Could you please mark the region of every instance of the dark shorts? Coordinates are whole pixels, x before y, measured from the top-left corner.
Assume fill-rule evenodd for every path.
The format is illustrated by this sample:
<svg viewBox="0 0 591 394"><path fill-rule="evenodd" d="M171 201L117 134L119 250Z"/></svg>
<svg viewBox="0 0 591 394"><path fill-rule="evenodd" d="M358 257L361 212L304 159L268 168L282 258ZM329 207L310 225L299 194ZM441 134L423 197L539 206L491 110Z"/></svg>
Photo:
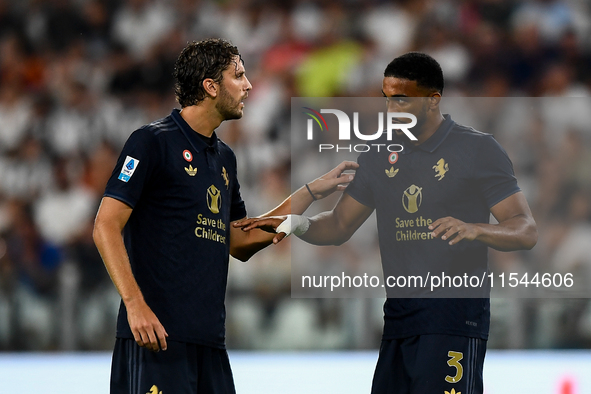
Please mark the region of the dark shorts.
<svg viewBox="0 0 591 394"><path fill-rule="evenodd" d="M114 348L112 364L110 394L235 394L235 387L227 353L225 349L220 349L188 343L167 341L168 350L156 353L139 346L133 339L124 339L118 338Z"/></svg>
<svg viewBox="0 0 591 394"><path fill-rule="evenodd" d="M381 346L372 386L371 394L423 394L430 393L437 394L452 393L473 394L483 394L483 367L486 348L486 340L459 336L445 335L422 335L402 339L388 340L383 340Z"/></svg>

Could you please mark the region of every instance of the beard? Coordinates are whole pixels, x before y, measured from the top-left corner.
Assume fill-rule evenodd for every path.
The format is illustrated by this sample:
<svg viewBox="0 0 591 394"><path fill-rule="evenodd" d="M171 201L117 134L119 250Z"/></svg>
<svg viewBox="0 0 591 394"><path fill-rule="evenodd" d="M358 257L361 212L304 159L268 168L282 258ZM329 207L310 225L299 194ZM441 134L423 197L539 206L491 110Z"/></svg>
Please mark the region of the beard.
<svg viewBox="0 0 591 394"><path fill-rule="evenodd" d="M222 116L224 120L240 119L243 115L240 105L241 100L235 100L228 92L222 84L220 86L220 95L218 103L216 104L216 108Z"/></svg>

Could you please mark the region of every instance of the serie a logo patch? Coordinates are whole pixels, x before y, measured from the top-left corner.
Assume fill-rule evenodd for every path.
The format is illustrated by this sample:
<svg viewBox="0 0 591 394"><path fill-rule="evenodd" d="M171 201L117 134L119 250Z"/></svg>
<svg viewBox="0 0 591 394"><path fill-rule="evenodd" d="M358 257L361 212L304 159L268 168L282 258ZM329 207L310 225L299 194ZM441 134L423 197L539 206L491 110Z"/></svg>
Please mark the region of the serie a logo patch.
<svg viewBox="0 0 591 394"><path fill-rule="evenodd" d="M118 179L124 182L128 182L134 173L137 168L139 164L139 160L135 158L128 156L127 155L123 165L120 173L118 177Z"/></svg>

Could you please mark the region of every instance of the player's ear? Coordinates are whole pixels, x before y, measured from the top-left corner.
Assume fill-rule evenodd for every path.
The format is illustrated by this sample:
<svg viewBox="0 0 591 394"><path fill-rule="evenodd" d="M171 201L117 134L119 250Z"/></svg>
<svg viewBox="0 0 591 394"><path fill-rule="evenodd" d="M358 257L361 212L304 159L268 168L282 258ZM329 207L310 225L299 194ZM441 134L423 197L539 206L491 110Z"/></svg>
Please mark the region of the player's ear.
<svg viewBox="0 0 591 394"><path fill-rule="evenodd" d="M219 86L217 82L210 78L207 78L203 80L203 87L206 93L213 98L217 97Z"/></svg>
<svg viewBox="0 0 591 394"><path fill-rule="evenodd" d="M428 105L430 109L437 109L441 100L442 95L438 92L435 92L430 95L427 100L429 101Z"/></svg>

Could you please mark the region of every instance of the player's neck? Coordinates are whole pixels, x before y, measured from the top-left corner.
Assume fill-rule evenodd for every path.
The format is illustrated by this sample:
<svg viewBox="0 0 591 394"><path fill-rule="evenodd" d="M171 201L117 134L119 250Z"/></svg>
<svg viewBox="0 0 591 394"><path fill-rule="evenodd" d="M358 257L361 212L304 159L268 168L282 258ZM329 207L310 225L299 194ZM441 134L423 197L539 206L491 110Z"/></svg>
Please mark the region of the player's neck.
<svg viewBox="0 0 591 394"><path fill-rule="evenodd" d="M436 115L429 117L424 125L421 133L416 136L418 141L412 141L411 143L416 146L420 145L429 139L437 130L443 121L445 120L442 114L439 111Z"/></svg>
<svg viewBox="0 0 591 394"><path fill-rule="evenodd" d="M223 120L217 110L213 107L206 105L194 105L185 107L181 110L180 115L195 132L207 137L211 137L215 129L220 125Z"/></svg>

